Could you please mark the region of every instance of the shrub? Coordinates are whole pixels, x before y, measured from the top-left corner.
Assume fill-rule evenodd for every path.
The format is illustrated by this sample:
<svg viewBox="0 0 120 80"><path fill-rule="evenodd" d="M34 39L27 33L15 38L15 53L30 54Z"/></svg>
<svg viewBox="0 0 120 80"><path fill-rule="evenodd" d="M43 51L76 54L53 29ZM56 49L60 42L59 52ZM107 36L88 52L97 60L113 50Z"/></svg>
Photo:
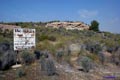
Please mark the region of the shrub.
<svg viewBox="0 0 120 80"><path fill-rule="evenodd" d="M42 35L40 36L39 36L38 40L41 41L48 40L50 38L46 35Z"/></svg>
<svg viewBox="0 0 120 80"><path fill-rule="evenodd" d="M108 46L106 47L108 52L113 53L117 51L117 47L115 43L114 45L110 46ZM111 44L112 44L112 43L111 42Z"/></svg>
<svg viewBox="0 0 120 80"><path fill-rule="evenodd" d="M105 61L105 56L103 52L99 52L98 54L99 60L100 60L103 65Z"/></svg>
<svg viewBox="0 0 120 80"><path fill-rule="evenodd" d="M58 52L57 50L56 57L58 61L62 61L61 60L64 55L64 52L61 50L59 50Z"/></svg>
<svg viewBox="0 0 120 80"><path fill-rule="evenodd" d="M42 57L41 62L40 60L41 65L41 69L46 75L51 76L55 74L56 72L56 70L53 60L50 60L52 59Z"/></svg>
<svg viewBox="0 0 120 80"><path fill-rule="evenodd" d="M88 37L92 37L93 36L96 34L94 31L84 31L84 36Z"/></svg>
<svg viewBox="0 0 120 80"><path fill-rule="evenodd" d="M102 48L100 44L99 43L91 42L90 41L85 43L86 47L86 50L90 51L92 53L96 53L96 54L101 51L102 51Z"/></svg>
<svg viewBox="0 0 120 80"><path fill-rule="evenodd" d="M56 37L52 36L50 36L47 38L51 41L56 41Z"/></svg>
<svg viewBox="0 0 120 80"><path fill-rule="evenodd" d="M42 55L40 51L34 51L34 52L36 59L40 59L40 58Z"/></svg>
<svg viewBox="0 0 120 80"><path fill-rule="evenodd" d="M92 61L97 62L99 61L98 55L94 54L88 54L87 57L89 57Z"/></svg>
<svg viewBox="0 0 120 80"><path fill-rule="evenodd" d="M46 50L45 50L42 52L43 56L43 57L48 58L49 56L49 52Z"/></svg>
<svg viewBox="0 0 120 80"><path fill-rule="evenodd" d="M24 71L25 70L19 69L18 68L16 75L17 73L17 77L21 78L22 77L26 75Z"/></svg>
<svg viewBox="0 0 120 80"><path fill-rule="evenodd" d="M83 69L85 72L89 72L90 69L92 69L92 63L90 58L86 57L82 57L81 64L83 68Z"/></svg>
<svg viewBox="0 0 120 80"><path fill-rule="evenodd" d="M41 34L43 35L39 36L38 40L43 41L45 40L56 41L56 37L54 36L49 36L45 34Z"/></svg>
<svg viewBox="0 0 120 80"><path fill-rule="evenodd" d="M21 55L23 63L27 64L31 64L34 60L35 59L35 55L27 51L23 51L23 53Z"/></svg>
<svg viewBox="0 0 120 80"><path fill-rule="evenodd" d="M71 51L69 47L67 50L67 56L70 56L71 55Z"/></svg>
<svg viewBox="0 0 120 80"><path fill-rule="evenodd" d="M112 54L112 62L118 66L120 65L120 48L118 48L116 52Z"/></svg>

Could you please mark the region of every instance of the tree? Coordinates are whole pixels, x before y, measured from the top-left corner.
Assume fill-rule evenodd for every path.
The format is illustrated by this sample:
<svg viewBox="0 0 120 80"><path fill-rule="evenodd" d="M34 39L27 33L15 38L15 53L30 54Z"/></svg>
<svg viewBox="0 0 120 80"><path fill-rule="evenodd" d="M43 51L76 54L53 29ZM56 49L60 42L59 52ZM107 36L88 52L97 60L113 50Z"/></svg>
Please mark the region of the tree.
<svg viewBox="0 0 120 80"><path fill-rule="evenodd" d="M99 31L99 22L98 22L95 20L94 19L91 23L90 30L97 31Z"/></svg>

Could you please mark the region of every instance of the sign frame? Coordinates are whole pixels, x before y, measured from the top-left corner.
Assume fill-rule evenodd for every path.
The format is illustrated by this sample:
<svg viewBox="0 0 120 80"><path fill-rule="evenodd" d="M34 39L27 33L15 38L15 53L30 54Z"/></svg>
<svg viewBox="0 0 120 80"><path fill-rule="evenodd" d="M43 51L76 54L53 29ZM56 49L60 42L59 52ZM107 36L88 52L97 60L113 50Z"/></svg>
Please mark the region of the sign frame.
<svg viewBox="0 0 120 80"><path fill-rule="evenodd" d="M30 50L35 49L36 45L36 30L35 29L25 28L14 28L13 30L13 34L14 38L13 36L14 40L14 51L16 51L19 50L17 51L24 50Z"/></svg>

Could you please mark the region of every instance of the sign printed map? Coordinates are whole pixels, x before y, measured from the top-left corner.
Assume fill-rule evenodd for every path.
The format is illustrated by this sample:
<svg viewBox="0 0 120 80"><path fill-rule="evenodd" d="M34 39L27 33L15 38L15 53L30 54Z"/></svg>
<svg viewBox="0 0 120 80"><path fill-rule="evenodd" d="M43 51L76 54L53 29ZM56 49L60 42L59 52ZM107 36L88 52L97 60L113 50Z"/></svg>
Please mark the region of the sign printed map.
<svg viewBox="0 0 120 80"><path fill-rule="evenodd" d="M34 49L35 47L35 29L19 28L15 28L13 31L14 35L14 50L19 50L30 49Z"/></svg>

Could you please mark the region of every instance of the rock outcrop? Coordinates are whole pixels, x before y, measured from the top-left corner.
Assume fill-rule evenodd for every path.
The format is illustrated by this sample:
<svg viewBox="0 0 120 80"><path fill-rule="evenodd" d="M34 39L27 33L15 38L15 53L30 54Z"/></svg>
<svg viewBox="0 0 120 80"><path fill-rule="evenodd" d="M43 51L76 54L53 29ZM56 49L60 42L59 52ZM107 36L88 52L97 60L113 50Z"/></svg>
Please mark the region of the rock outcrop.
<svg viewBox="0 0 120 80"><path fill-rule="evenodd" d="M7 29L8 30L13 30L15 28L22 28L19 26L12 25L0 24L0 29L4 30L3 31Z"/></svg>
<svg viewBox="0 0 120 80"><path fill-rule="evenodd" d="M62 27L66 29L67 30L75 30L73 29L82 30L88 30L89 28L89 26L88 25L81 22L53 22L51 23L47 23L46 27L58 28Z"/></svg>

